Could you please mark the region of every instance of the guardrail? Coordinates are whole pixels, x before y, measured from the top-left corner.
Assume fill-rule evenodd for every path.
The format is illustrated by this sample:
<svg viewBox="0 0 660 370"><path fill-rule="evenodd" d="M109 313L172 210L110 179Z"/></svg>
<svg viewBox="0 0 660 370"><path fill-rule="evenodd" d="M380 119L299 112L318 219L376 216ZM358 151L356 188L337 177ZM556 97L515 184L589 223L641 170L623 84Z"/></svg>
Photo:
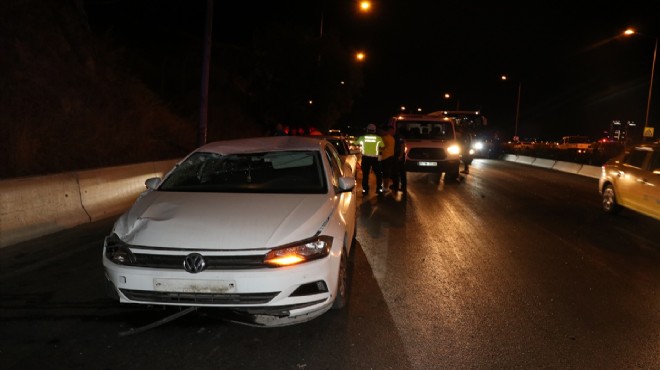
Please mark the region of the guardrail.
<svg viewBox="0 0 660 370"><path fill-rule="evenodd" d="M144 181L151 177L161 177L175 165L178 160L166 160L157 162L152 162L43 176L4 180L0 181L0 248L4 247L86 223L92 222L119 214L129 207L145 189Z"/></svg>
<svg viewBox="0 0 660 370"><path fill-rule="evenodd" d="M599 179L601 174L602 168L599 166L590 165L572 162L556 161L551 159L531 157L527 156L512 154L506 154L502 156L503 160L525 164L540 167L556 170L569 173L573 173L578 175L590 177L595 179Z"/></svg>

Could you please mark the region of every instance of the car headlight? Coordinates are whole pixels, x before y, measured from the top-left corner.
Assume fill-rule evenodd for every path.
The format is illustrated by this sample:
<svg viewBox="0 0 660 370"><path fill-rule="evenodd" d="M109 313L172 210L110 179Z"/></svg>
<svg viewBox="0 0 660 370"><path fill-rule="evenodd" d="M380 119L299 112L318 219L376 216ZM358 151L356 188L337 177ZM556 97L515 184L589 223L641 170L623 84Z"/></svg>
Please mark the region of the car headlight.
<svg viewBox="0 0 660 370"><path fill-rule="evenodd" d="M457 145L452 145L447 148L447 152L452 155L458 155L460 152L460 147Z"/></svg>
<svg viewBox="0 0 660 370"><path fill-rule="evenodd" d="M482 150L484 146L483 142L479 141L478 141L474 143L473 148L478 151Z"/></svg>
<svg viewBox="0 0 660 370"><path fill-rule="evenodd" d="M275 267L288 266L302 263L326 257L330 252L332 245L333 238L329 236L320 236L315 238L273 249L266 254L264 260L265 264Z"/></svg>
<svg viewBox="0 0 660 370"><path fill-rule="evenodd" d="M136 259L134 255L126 243L125 243L119 238L117 234L113 233L105 238L105 257L114 263L120 265L131 265L135 263Z"/></svg>

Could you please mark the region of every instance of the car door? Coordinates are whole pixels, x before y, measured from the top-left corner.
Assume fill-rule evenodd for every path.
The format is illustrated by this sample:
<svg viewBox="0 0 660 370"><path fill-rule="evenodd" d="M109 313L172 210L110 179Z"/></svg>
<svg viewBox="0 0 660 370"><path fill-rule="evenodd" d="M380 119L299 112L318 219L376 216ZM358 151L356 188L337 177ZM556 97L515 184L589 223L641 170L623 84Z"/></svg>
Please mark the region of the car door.
<svg viewBox="0 0 660 370"><path fill-rule="evenodd" d="M626 159L624 166L625 172L620 179L620 188L619 193L625 203L628 207L645 214L650 215L659 213L657 208L660 207L658 192L658 186L660 186L657 179L660 175L654 174L652 169L653 161L657 161L657 153L648 147L636 147Z"/></svg>
<svg viewBox="0 0 660 370"><path fill-rule="evenodd" d="M645 159L645 153L634 148L626 154L619 166L617 175L614 179L616 185L615 186L618 202L625 207L630 208L635 208L638 201L634 195L637 190L636 178L638 177Z"/></svg>
<svg viewBox="0 0 660 370"><path fill-rule="evenodd" d="M340 213L340 218L345 224L349 235L354 235L355 229L355 223L357 215L357 206L355 201L356 193L356 189L354 188L349 192L342 192L335 195L335 199L337 207L336 211ZM339 179L341 177L352 177L351 173L345 173L344 165L335 148L328 145L325 149L326 156L330 164L332 172L332 182L335 189L338 189Z"/></svg>
<svg viewBox="0 0 660 370"><path fill-rule="evenodd" d="M640 171L636 179L636 183L639 187L639 200L639 211L660 220L660 150L649 151L647 155L647 161L644 168L644 171Z"/></svg>

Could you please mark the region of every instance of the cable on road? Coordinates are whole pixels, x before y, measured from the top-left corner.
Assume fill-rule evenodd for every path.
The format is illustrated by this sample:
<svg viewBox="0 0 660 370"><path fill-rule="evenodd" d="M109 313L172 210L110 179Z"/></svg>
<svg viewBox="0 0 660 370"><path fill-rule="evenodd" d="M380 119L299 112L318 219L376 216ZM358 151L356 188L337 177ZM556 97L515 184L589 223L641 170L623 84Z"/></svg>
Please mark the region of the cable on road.
<svg viewBox="0 0 660 370"><path fill-rule="evenodd" d="M175 319L183 316L197 310L197 307L189 307L189 308L166 317L162 319L147 325L137 328L132 328L126 331L119 333L119 337L137 334L156 327L171 321Z"/></svg>

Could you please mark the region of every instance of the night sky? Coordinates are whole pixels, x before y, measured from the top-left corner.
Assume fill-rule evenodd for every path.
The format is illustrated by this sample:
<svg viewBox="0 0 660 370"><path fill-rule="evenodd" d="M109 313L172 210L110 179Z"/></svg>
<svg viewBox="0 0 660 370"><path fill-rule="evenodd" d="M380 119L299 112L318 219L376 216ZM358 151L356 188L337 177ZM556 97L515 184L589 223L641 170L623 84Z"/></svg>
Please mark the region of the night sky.
<svg viewBox="0 0 660 370"><path fill-rule="evenodd" d="M607 131L612 120L631 121L644 126L655 39L660 33L660 20L653 1L628 1L613 5L598 1L579 2L537 1L524 3L453 1L374 1L370 14L359 14L356 1L309 1L232 2L214 1L213 42L240 46L249 43L255 30L273 22L294 25L311 34L320 34L322 18L324 34L336 33L348 47L363 50L368 54L364 64L365 86L348 119L358 126L371 122L383 123L403 107L424 112L446 109L480 109L488 118L490 127L508 139L513 135L518 86L522 87L518 133L522 138L557 139L564 135L584 134L596 139ZM118 34L133 34L131 42L145 47L178 33L184 37L203 37L205 1L139 1L89 1L90 23L102 23ZM648 124L660 130L660 99L660 86L655 86ZM644 34L628 38L618 37L630 25ZM214 62L222 62L223 55L212 55ZM503 73L509 77L508 83L499 79ZM445 100L444 93L450 93L453 98Z"/></svg>

